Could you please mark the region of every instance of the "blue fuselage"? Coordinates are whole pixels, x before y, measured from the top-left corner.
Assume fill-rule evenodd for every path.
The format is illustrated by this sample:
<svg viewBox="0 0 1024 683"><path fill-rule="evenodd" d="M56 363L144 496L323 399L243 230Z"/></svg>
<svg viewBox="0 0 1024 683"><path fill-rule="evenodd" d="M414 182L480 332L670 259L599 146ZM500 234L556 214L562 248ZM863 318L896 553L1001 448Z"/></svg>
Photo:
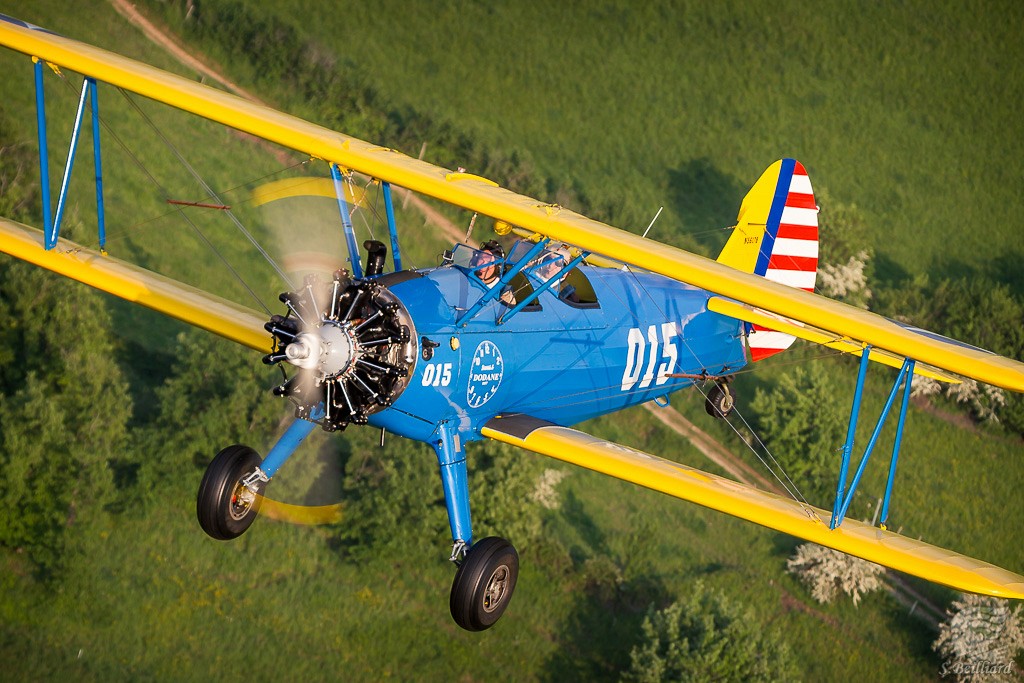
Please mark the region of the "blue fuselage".
<svg viewBox="0 0 1024 683"><path fill-rule="evenodd" d="M488 290L459 267L448 266L424 271L388 286L412 317L417 353L408 385L392 406L370 416L369 423L414 440L429 441L440 424L446 424L468 442L480 438L480 427L497 414L523 413L566 426L661 397L693 384L693 378L665 377L671 373L718 376L733 373L745 365L741 322L707 310L708 292L653 274L584 266L577 269L590 283L596 303L575 304L558 297L553 289L539 295L540 310L525 309L498 325L498 318L509 311L509 305L495 298L470 319L459 320Z"/></svg>

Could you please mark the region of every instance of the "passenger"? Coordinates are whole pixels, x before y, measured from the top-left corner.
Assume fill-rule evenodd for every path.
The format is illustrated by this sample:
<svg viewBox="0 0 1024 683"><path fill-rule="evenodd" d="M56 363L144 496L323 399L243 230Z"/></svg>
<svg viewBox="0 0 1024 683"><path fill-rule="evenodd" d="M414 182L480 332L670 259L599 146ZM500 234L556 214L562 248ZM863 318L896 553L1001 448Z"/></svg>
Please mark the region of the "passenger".
<svg viewBox="0 0 1024 683"><path fill-rule="evenodd" d="M537 276L543 281L547 281L556 275L565 265L561 256L550 254L543 257L541 262L536 271ZM556 291L560 285L561 278L551 286Z"/></svg>
<svg viewBox="0 0 1024 683"><path fill-rule="evenodd" d="M544 282L556 276L572 259L571 255L567 246L562 244L555 250L546 254L535 272ZM565 283L565 276L563 273L551 286L551 290L560 299L573 303L579 303L579 298L575 292L575 288Z"/></svg>

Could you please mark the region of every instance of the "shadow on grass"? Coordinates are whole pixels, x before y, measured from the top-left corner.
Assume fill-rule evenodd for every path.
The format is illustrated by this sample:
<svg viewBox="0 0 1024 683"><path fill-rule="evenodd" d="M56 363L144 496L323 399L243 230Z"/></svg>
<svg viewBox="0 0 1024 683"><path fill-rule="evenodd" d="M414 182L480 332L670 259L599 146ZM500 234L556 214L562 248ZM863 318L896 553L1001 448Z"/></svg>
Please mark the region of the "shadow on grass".
<svg viewBox="0 0 1024 683"><path fill-rule="evenodd" d="M630 664L630 650L641 641L641 626L650 606L660 608L672 600L658 577L648 575L614 585L589 579L583 591L583 598L575 611L557 631L560 648L545 664L539 679L546 681L584 680L618 680Z"/></svg>
<svg viewBox="0 0 1024 683"><path fill-rule="evenodd" d="M1024 298L1024 270L1020 265L1024 260L1024 253L1016 251L999 255L994 254L991 262L992 276L999 281L1007 284L1013 294L1019 298Z"/></svg>
<svg viewBox="0 0 1024 683"><path fill-rule="evenodd" d="M683 220L685 231L714 257L720 252L731 232L728 227L734 225L739 206L748 188L737 179L722 173L707 157L690 160L676 169L670 170L668 186L673 209Z"/></svg>
<svg viewBox="0 0 1024 683"><path fill-rule="evenodd" d="M636 529L639 546L627 539L624 543L613 543L587 512L582 501L569 491L562 503L563 519L574 528L577 541L567 550L573 567L566 569L565 578L576 583L573 593L578 601L574 610L554 631L558 644L556 651L544 665L539 678L545 681L586 680L618 680L630 665L630 652L642 639L641 626L650 608L662 609L676 599L642 548L653 533L642 525ZM700 568L699 574L712 574L724 569L719 563L711 563Z"/></svg>

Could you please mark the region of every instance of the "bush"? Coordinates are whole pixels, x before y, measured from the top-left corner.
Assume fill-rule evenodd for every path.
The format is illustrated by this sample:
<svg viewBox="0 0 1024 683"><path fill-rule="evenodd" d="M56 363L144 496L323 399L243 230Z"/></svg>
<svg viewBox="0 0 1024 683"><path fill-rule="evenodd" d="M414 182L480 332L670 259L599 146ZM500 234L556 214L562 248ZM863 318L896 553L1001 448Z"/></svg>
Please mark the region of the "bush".
<svg viewBox="0 0 1024 683"><path fill-rule="evenodd" d="M0 360L0 544L24 551L43 576L59 572L69 533L116 501L114 465L135 456L126 455L127 431L132 408L110 336L110 320L101 297L91 289L25 264L0 264Z"/></svg>
<svg viewBox="0 0 1024 683"><path fill-rule="evenodd" d="M720 592L708 590L698 581L689 596L659 611L650 610L642 625L643 641L630 652L631 666L622 680L649 683L663 681L774 681L795 679L795 670L788 648L773 631L757 621L751 609L743 609Z"/></svg>
<svg viewBox="0 0 1024 683"><path fill-rule="evenodd" d="M941 676L954 675L957 680L967 680L983 674L987 680L998 681L1017 680L1014 658L1024 647L1024 628L1022 624L1022 609L1020 605L1011 608L1007 600L965 593L947 612L949 619L940 625L940 634L932 647L943 659Z"/></svg>
<svg viewBox="0 0 1024 683"><path fill-rule="evenodd" d="M778 462L812 503L831 505L835 489L837 453L843 441L846 429L845 407L840 403L840 394L819 364L809 364L806 369L796 367L791 374L782 375L770 391L757 390L751 403L757 428Z"/></svg>

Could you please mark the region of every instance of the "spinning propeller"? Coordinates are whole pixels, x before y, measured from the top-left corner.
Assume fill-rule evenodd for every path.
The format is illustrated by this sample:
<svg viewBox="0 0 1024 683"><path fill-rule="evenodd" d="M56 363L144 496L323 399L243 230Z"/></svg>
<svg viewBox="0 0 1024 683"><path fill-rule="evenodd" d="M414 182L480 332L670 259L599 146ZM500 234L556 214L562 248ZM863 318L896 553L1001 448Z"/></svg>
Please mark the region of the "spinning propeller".
<svg viewBox="0 0 1024 683"><path fill-rule="evenodd" d="M313 421L328 431L343 429L349 424L365 424L369 415L392 404L407 385L415 354L412 320L401 302L374 278L382 273L388 248L371 238L363 243L368 253L364 279L354 279L348 269L339 268L348 250L340 229L335 185L328 179L296 178L264 185L254 192L254 202L265 207L271 228L277 233L282 262L294 282L302 282L302 286L278 297L287 309L285 315L274 315L264 327L275 337L275 350L263 358L266 364L285 368L287 379L272 391L294 402L296 417ZM346 208L355 215L367 207L366 189L344 182Z"/></svg>

